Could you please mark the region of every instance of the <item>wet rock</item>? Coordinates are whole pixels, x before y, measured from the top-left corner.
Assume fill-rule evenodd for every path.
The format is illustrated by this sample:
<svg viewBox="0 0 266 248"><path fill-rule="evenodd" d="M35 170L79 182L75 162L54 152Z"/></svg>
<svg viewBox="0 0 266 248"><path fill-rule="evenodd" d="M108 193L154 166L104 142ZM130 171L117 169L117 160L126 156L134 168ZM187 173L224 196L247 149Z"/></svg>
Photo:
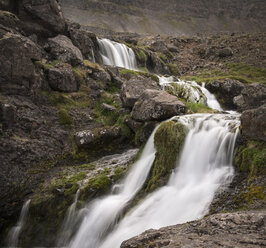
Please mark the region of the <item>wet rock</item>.
<svg viewBox="0 0 266 248"><path fill-rule="evenodd" d="M234 102L237 107L237 110L242 111L254 108L256 108L266 103L266 86L262 85L264 84L255 83L253 84L245 85L244 89L241 92L241 94L234 98Z"/></svg>
<svg viewBox="0 0 266 248"><path fill-rule="evenodd" d="M218 54L220 58L228 57L233 55L233 52L231 48L229 47L225 47L227 48L220 49L218 52Z"/></svg>
<svg viewBox="0 0 266 248"><path fill-rule="evenodd" d="M156 53L152 52L150 52L147 57L146 66L149 71L159 74L169 74L169 73L160 59Z"/></svg>
<svg viewBox="0 0 266 248"><path fill-rule="evenodd" d="M266 126L266 107L265 105L256 109L248 110L243 112L241 118L241 127L242 127L241 131L242 135L250 139L266 141L266 132L265 134Z"/></svg>
<svg viewBox="0 0 266 248"><path fill-rule="evenodd" d="M135 104L132 113L132 118L135 120L144 122L154 120L164 120L173 116L183 114L185 113L185 105L176 97L167 93L168 92L157 90L152 90L148 89L150 90L145 90L138 100Z"/></svg>
<svg viewBox="0 0 266 248"><path fill-rule="evenodd" d="M19 15L18 16L23 22L28 34L36 33L48 36L56 35L64 32L65 28L65 22L59 5L57 0L24 0L20 1L15 1L15 6L18 10Z"/></svg>
<svg viewBox="0 0 266 248"><path fill-rule="evenodd" d="M154 121L150 121L152 122L146 122L142 128L140 130L139 135L139 139L138 141L142 144L146 142L147 142L147 141L155 128L157 123Z"/></svg>
<svg viewBox="0 0 266 248"><path fill-rule="evenodd" d="M34 61L41 59L41 49L33 42L29 39L23 36L9 32L2 31L3 36L0 40L0 65L1 63L0 72L0 83L1 92L5 94L16 94L20 95L24 94L28 94L35 88L37 88L41 85L38 85L39 81L38 82L37 74L35 68Z"/></svg>
<svg viewBox="0 0 266 248"><path fill-rule="evenodd" d="M121 90L121 99L124 107L131 108L134 106L135 102L139 99L140 95L144 92L145 89L154 89L158 90L161 88L160 87L157 82L154 81L149 78L138 77L136 78L132 78L124 83Z"/></svg>
<svg viewBox="0 0 266 248"><path fill-rule="evenodd" d="M83 54L84 58L88 59L91 61L95 60L96 52L94 52L98 50L98 47L97 38L95 34L87 31L85 30L80 29L80 26L78 26L75 24L70 23L68 26L68 31L70 38L75 46L80 49L81 53Z"/></svg>
<svg viewBox="0 0 266 248"><path fill-rule="evenodd" d="M184 247L194 247L192 248L209 247L217 248L220 247L260 247L265 245L266 241L264 233L265 229L266 217L265 209L260 211L252 212L242 212L215 214L203 219L173 226L166 227L156 230L151 229L145 232L140 235L123 242L121 248L152 247L165 247L169 248Z"/></svg>
<svg viewBox="0 0 266 248"><path fill-rule="evenodd" d="M49 38L47 43L45 47L46 51L50 53L51 57L51 59L55 60L59 60L65 62L65 63L69 63L74 66L75 66L79 65L83 63L83 57L80 50L76 47L73 44L71 40L67 37L63 35L59 35L54 38Z"/></svg>
<svg viewBox="0 0 266 248"><path fill-rule="evenodd" d="M71 65L67 64L59 63L54 68L50 68L47 73L48 75L48 82L51 88L56 91L65 92L75 92L79 90L79 83L76 79L73 73Z"/></svg>
<svg viewBox="0 0 266 248"><path fill-rule="evenodd" d="M206 85L206 87L210 92L215 94L220 102L221 102L223 106L229 109L235 109L236 107L235 102L234 104L233 98L239 95L244 88L245 86L244 84L236 80L229 79L225 79L224 82L218 80L210 83Z"/></svg>
<svg viewBox="0 0 266 248"><path fill-rule="evenodd" d="M77 146L81 148L84 147L92 147L95 145L104 143L106 144L112 142L116 139L120 137L120 133L121 133L120 127L116 127L110 128L104 127L106 128L99 128L92 130L86 130L78 132L75 135L75 139Z"/></svg>

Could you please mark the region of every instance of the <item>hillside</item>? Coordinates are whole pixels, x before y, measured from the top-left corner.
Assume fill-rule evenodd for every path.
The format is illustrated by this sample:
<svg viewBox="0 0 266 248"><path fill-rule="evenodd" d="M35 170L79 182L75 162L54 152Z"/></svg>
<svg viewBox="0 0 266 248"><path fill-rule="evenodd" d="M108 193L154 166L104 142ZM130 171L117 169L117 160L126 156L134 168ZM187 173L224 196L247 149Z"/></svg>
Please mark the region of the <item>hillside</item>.
<svg viewBox="0 0 266 248"><path fill-rule="evenodd" d="M145 34L178 35L186 35L200 33L235 32L254 32L266 30L266 14L265 1L261 0L219 0L215 1L205 0L164 0L166 1L152 0L135 1L129 0L106 0L102 1L92 0L60 0L65 17L81 24L121 32L135 32Z"/></svg>

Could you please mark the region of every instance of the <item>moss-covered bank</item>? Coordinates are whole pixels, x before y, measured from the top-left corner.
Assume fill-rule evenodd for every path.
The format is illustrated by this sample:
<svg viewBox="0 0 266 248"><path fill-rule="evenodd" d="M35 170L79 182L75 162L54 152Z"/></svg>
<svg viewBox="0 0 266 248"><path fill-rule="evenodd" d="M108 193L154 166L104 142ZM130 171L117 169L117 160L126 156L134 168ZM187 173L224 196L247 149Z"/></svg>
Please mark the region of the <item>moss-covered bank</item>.
<svg viewBox="0 0 266 248"><path fill-rule="evenodd" d="M154 141L156 149L157 150L155 159L146 187L146 191L152 191L165 183L168 179L173 169L175 168L177 160L184 142L185 136L185 132L184 127L182 124L172 121L168 121L161 124L161 125L156 132L155 135Z"/></svg>

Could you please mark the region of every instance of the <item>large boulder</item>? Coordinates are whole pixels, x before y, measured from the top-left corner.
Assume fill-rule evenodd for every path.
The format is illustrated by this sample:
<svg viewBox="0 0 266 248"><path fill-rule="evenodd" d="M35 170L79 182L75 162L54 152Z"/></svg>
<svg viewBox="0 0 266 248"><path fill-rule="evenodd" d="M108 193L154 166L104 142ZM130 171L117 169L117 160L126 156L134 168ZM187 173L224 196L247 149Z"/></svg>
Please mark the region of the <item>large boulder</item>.
<svg viewBox="0 0 266 248"><path fill-rule="evenodd" d="M49 84L52 89L57 91L64 92L75 92L79 90L79 83L76 79L73 73L71 65L63 63L59 63L53 68L48 69L47 75Z"/></svg>
<svg viewBox="0 0 266 248"><path fill-rule="evenodd" d="M72 41L67 37L63 35L58 35L58 36L48 39L48 42L45 47L46 51L50 53L51 57L51 59L58 60L62 61L66 63L70 63L71 65L75 66L79 65L83 63L83 57L81 52L77 47L73 45Z"/></svg>
<svg viewBox="0 0 266 248"><path fill-rule="evenodd" d="M241 128L242 135L250 139L266 141L266 105L264 105L256 109L248 110L243 112L241 118L241 124L242 130Z"/></svg>
<svg viewBox="0 0 266 248"><path fill-rule="evenodd" d="M141 234L126 241L121 244L121 248L152 247L160 247L175 248L179 247L186 248L191 247L195 248L210 247L214 248L225 247L233 247L244 248L249 247L256 248L263 247L265 243L265 235L266 219L265 210L257 210L259 211L225 213L221 213L208 216L199 220L173 226L164 227L158 230L152 229L148 230Z"/></svg>
<svg viewBox="0 0 266 248"><path fill-rule="evenodd" d="M19 18L24 22L27 33L39 33L43 35L52 36L56 35L65 31L65 21L62 14L60 5L59 5L57 0L22 0L20 1L13 1L17 4L18 14Z"/></svg>
<svg viewBox="0 0 266 248"><path fill-rule="evenodd" d="M245 86L240 95L236 96L233 100L234 100L234 104L237 106L237 110L242 111L254 108L256 108L266 103L266 86L262 84L256 83L252 84L250 84Z"/></svg>
<svg viewBox="0 0 266 248"><path fill-rule="evenodd" d="M120 137L121 137L121 131L120 127L106 127L102 128L98 128L91 130L86 130L78 132L75 135L75 139L76 143L79 148L89 148L87 147L95 148L95 144L96 145L111 143L116 139Z"/></svg>
<svg viewBox="0 0 266 248"><path fill-rule="evenodd" d="M87 31L86 30L82 30L78 24L69 24L68 26L68 30L69 36L75 46L80 49L85 59L92 61L98 60L99 54L97 54L98 48L97 38L95 34Z"/></svg>
<svg viewBox="0 0 266 248"><path fill-rule="evenodd" d="M176 115L180 115L185 113L185 106L183 102L182 102L176 97L167 93L167 92L160 90L145 90L138 100L135 104L132 113L132 118L138 121L147 122L145 121L157 120L159 121L164 120Z"/></svg>
<svg viewBox="0 0 266 248"><path fill-rule="evenodd" d="M130 79L131 80L125 82L122 87L121 92L121 99L124 107L131 108L133 108L134 105L141 95L146 89L152 89L159 90L160 88L159 84L149 78L139 77L134 77Z"/></svg>
<svg viewBox="0 0 266 248"><path fill-rule="evenodd" d="M39 87L37 74L35 68L34 61L40 60L42 55L42 51L34 42L27 38L18 34L15 34L11 32L7 32L0 28L0 89L2 93L7 94L28 94L32 90Z"/></svg>
<svg viewBox="0 0 266 248"><path fill-rule="evenodd" d="M223 106L229 109L235 109L236 107L235 103L233 102L233 98L239 95L244 88L244 84L236 80L230 79L225 79L224 82L217 80L207 84L206 87L211 93L214 93Z"/></svg>

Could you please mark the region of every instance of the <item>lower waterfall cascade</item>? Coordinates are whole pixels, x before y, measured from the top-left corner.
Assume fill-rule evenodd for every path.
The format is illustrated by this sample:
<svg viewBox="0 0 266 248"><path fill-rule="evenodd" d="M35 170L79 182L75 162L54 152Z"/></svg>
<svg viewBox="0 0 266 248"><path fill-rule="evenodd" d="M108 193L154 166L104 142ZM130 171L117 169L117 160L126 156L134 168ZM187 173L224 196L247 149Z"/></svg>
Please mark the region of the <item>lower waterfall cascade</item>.
<svg viewBox="0 0 266 248"><path fill-rule="evenodd" d="M100 50L100 54L105 65L108 65L121 67L133 70L137 70L137 64L136 60L135 55L132 49L123 44L109 40L110 39L98 39L98 42Z"/></svg>

